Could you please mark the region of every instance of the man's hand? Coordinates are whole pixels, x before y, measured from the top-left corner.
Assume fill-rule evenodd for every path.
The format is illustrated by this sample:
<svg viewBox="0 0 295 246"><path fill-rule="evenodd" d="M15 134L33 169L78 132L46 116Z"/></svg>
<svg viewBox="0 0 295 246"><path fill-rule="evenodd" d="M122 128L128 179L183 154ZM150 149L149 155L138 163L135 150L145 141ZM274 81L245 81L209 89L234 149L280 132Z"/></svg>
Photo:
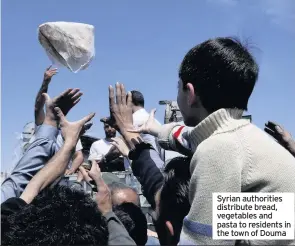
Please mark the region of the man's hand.
<svg viewBox="0 0 295 246"><path fill-rule="evenodd" d="M118 137L114 138L112 138L112 142L109 143L111 144L118 149L121 154L126 158L127 158L130 151L128 147L122 138Z"/></svg>
<svg viewBox="0 0 295 246"><path fill-rule="evenodd" d="M97 188L98 191L95 197L98 207L98 208L104 216L105 215L109 212L112 211L112 206L111 193L108 187L103 180L102 177L100 169L98 165L95 161L92 161L92 165L91 169L88 174L89 174L90 177L95 181Z"/></svg>
<svg viewBox="0 0 295 246"><path fill-rule="evenodd" d="M151 110L148 121L147 122L140 126L136 129L130 129L127 131L131 132L136 133L141 133L153 135L153 136L158 137L158 135L160 131L161 126L155 121L155 115L156 109L152 109L154 110Z"/></svg>
<svg viewBox="0 0 295 246"><path fill-rule="evenodd" d="M65 175L71 175L75 173L75 171L71 169L67 169L65 172Z"/></svg>
<svg viewBox="0 0 295 246"><path fill-rule="evenodd" d="M114 146L113 145L105 156L104 155L105 159L108 159L106 160L111 161L119 157L121 154L118 149Z"/></svg>
<svg viewBox="0 0 295 246"><path fill-rule="evenodd" d="M116 123L118 130L123 134L128 129L132 128L133 127L132 106L131 108L132 101L131 103L132 97L130 91L126 97L126 92L123 84L116 83L116 101L115 99L114 90L112 86L109 87L109 105L110 109L111 117Z"/></svg>
<svg viewBox="0 0 295 246"><path fill-rule="evenodd" d="M78 150L77 152L76 150L72 158L72 164L70 168L66 171L65 175L70 175L74 173L78 170L79 166L81 166L83 163L84 159L83 155L82 150Z"/></svg>
<svg viewBox="0 0 295 246"><path fill-rule="evenodd" d="M89 175L89 171L88 171L82 166L79 167L79 172L83 175L83 179L88 182L92 181L92 180Z"/></svg>
<svg viewBox="0 0 295 246"><path fill-rule="evenodd" d="M77 179L76 181L80 183L84 180L84 178L82 173L79 169Z"/></svg>
<svg viewBox="0 0 295 246"><path fill-rule="evenodd" d="M74 142L76 147L76 145L81 135L83 135L92 125L93 124L88 122L95 116L95 113L92 113L86 116L80 120L75 122L69 122L65 117L65 116L60 108L56 107L55 110L56 113L60 123L61 132L65 142Z"/></svg>
<svg viewBox="0 0 295 246"><path fill-rule="evenodd" d="M68 164L71 158L78 140L84 128L90 127L90 125L84 126L93 118L94 114L91 114L78 121L74 122L69 122L65 117L60 109L56 108L58 118L60 122L61 130L64 135L65 142L61 148L48 162L32 179L26 187L21 197L25 202L30 203L38 194L42 190L54 181L60 176L64 174Z"/></svg>
<svg viewBox="0 0 295 246"><path fill-rule="evenodd" d="M58 72L57 68L53 68L52 70L52 66L51 66L47 68L44 74L44 81L49 83L50 82L52 77L58 73Z"/></svg>
<svg viewBox="0 0 295 246"><path fill-rule="evenodd" d="M264 127L265 132L266 132L273 137L284 147L294 156L295 156L295 142L292 137L292 135L283 128L283 127L276 123L269 121L265 125L265 129Z"/></svg>
<svg viewBox="0 0 295 246"><path fill-rule="evenodd" d="M51 65L49 68L47 68L44 74L44 77L41 88L39 90L35 100L34 112L35 120L35 124L38 125L42 125L45 119L45 115L44 108L45 98L43 95L43 93L47 93L49 84L51 80L52 76L53 76L57 73L57 69L51 69Z"/></svg>
<svg viewBox="0 0 295 246"><path fill-rule="evenodd" d="M123 84L116 83L116 101L115 99L114 90L112 86L109 87L109 103L111 118L111 120L116 122L117 129L121 134L130 148L134 148L135 143L139 140L140 140L140 136L138 133L134 133L128 132L128 129L132 129L133 127L132 104L132 96L130 92L129 92L127 96L126 95L125 89Z"/></svg>
<svg viewBox="0 0 295 246"><path fill-rule="evenodd" d="M54 109L55 107L59 107L62 111L65 116L67 115L67 114L70 110L72 108L81 100L81 95L82 97L83 93L81 93L79 89L68 89L58 96L52 99L50 97L47 93L44 93L43 95L45 99L46 111L46 113L44 123L55 126L56 128L57 124L57 118Z"/></svg>

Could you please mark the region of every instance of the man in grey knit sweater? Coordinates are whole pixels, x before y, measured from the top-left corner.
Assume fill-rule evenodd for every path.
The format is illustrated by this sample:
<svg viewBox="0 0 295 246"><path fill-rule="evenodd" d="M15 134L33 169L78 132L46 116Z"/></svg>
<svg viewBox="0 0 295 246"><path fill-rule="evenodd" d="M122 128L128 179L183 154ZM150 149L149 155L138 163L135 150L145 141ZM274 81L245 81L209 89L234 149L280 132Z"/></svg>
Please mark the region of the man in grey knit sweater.
<svg viewBox="0 0 295 246"><path fill-rule="evenodd" d="M247 109L248 101L258 77L258 66L254 59L244 46L239 41L229 38L216 38L202 43L191 49L184 58L179 71L178 96L177 101L187 127L177 124L168 124L158 128L151 123L152 119L138 131L151 133L158 137L161 147L178 151L184 146L194 153L190 165L191 177L189 195L191 206L190 212L184 220L181 236L180 245L188 242L199 245L232 245L241 243L246 244L278 245L294 244L294 241L277 241L273 240L261 241L252 240L242 241L225 241L212 239L212 192L295 192L295 159L289 152L261 130L246 120L242 119L243 112Z"/></svg>

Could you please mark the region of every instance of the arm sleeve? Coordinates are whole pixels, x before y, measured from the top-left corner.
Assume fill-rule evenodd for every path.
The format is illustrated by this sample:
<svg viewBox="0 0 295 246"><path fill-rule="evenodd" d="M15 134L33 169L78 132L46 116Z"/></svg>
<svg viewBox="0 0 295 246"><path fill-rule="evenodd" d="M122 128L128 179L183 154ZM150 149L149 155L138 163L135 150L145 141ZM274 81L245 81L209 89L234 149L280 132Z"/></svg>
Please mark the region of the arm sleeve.
<svg viewBox="0 0 295 246"><path fill-rule="evenodd" d="M9 177L2 183L1 188L1 203L12 197L19 197L24 190L27 185L32 178L48 161L55 153L56 148L55 144L58 131L55 127L47 125L42 125L36 134L36 137L34 141L28 148L24 155L20 160L14 169Z"/></svg>
<svg viewBox="0 0 295 246"><path fill-rule="evenodd" d="M77 143L75 151L77 152L78 151L83 150L83 148L80 138Z"/></svg>
<svg viewBox="0 0 295 246"><path fill-rule="evenodd" d="M238 142L236 143L226 143L220 139L215 138L208 142L200 145L197 151L193 156L190 167L192 175L190 182L189 198L191 204L191 208L188 215L184 218L181 236L185 239L192 241L196 245L234 245L235 241L225 241L221 240L215 241L212 238L212 199L213 193L224 192L241 192L241 177L243 158Z"/></svg>
<svg viewBox="0 0 295 246"><path fill-rule="evenodd" d="M109 233L108 245L136 245L135 243L127 231L124 226L115 214L111 211L105 215L105 217L107 220L108 229Z"/></svg>
<svg viewBox="0 0 295 246"><path fill-rule="evenodd" d="M97 143L94 142L91 146L89 153L88 161L97 160L101 160L103 156L99 151L99 149L97 147Z"/></svg>
<svg viewBox="0 0 295 246"><path fill-rule="evenodd" d="M158 153L153 149L143 149L137 154L137 158L133 160L132 165L132 169L133 173L138 179L141 185L143 190L143 194L151 205L154 210L155 208L155 195L158 190L162 187L163 181L163 176L161 172L157 166L163 165L163 162Z"/></svg>
<svg viewBox="0 0 295 246"><path fill-rule="evenodd" d="M178 152L186 156L191 156L192 154L192 148L190 145L190 141L188 141L190 132L193 128L189 127L187 127L178 123L172 123L170 124L166 124L162 126L158 137L158 142L161 147L166 150L170 150Z"/></svg>

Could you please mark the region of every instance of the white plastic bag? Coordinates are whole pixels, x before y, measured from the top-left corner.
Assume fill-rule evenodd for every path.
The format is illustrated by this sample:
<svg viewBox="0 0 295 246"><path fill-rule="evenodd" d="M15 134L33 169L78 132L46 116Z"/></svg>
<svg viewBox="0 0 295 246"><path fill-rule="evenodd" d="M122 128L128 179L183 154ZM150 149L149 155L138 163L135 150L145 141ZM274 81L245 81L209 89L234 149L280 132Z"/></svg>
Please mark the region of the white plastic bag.
<svg viewBox="0 0 295 246"><path fill-rule="evenodd" d="M38 34L39 41L45 50L49 58L55 65L68 67L71 71L75 73L79 71L87 68L95 55L94 38L94 26L86 24L81 23L65 22L50 22L39 25Z"/></svg>

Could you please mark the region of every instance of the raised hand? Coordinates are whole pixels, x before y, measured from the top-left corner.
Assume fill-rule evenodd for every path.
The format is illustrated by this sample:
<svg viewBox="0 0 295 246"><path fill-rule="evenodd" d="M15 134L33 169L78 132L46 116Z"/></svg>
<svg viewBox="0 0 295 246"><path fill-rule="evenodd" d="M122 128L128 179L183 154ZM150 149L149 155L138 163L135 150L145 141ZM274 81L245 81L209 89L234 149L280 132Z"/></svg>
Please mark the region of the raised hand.
<svg viewBox="0 0 295 246"><path fill-rule="evenodd" d="M116 147L112 146L108 152L107 155L106 153L102 161L106 164L108 162L116 159L120 157L121 153L119 151Z"/></svg>
<svg viewBox="0 0 295 246"><path fill-rule="evenodd" d="M82 172L80 170L78 171L77 182L81 183L84 179Z"/></svg>
<svg viewBox="0 0 295 246"><path fill-rule="evenodd" d="M98 191L95 197L96 203L97 201L98 208L101 212L104 215L111 211L112 211L112 206L111 193L108 187L104 181L103 182L101 171L98 164L94 161L92 161L92 165L91 169L88 174L89 174L90 177L95 181L97 188Z"/></svg>
<svg viewBox="0 0 295 246"><path fill-rule="evenodd" d="M69 122L65 117L62 112L59 108L55 108L59 120L62 133L64 137L65 142L61 148L48 162L32 179L27 186L24 192L22 193L21 198L29 204L39 192L50 184L60 176L65 173L65 171L71 158L80 135L82 134L84 129L88 128L92 125L85 125L94 117L94 113L89 115L76 122ZM79 178L81 180L81 174Z"/></svg>
<svg viewBox="0 0 295 246"><path fill-rule="evenodd" d="M85 168L82 166L80 166L79 169L79 174L80 172L83 176L83 179L88 182L92 181L92 180L89 176L89 172L87 172Z"/></svg>
<svg viewBox="0 0 295 246"><path fill-rule="evenodd" d="M71 175L75 173L73 170L69 169L68 168L65 172L65 175Z"/></svg>
<svg viewBox="0 0 295 246"><path fill-rule="evenodd" d="M43 93L43 97L45 98L46 113L44 122L55 125L57 120L56 115L54 109L55 107L59 107L62 111L65 116L66 116L69 111L80 101L83 94L80 90L81 89L68 89L62 93L58 96L52 99L50 97L47 93Z"/></svg>
<svg viewBox="0 0 295 246"><path fill-rule="evenodd" d="M134 148L136 144L142 140L138 133L134 133L128 132L128 129L133 129L132 102L132 96L130 92L126 95L125 89L123 84L116 83L116 101L115 98L114 90L112 86L109 87L109 103L111 118L111 122L115 122L116 126L116 130L118 130L124 138L126 142L130 148Z"/></svg>
<svg viewBox="0 0 295 246"><path fill-rule="evenodd" d="M265 124L265 129L264 127L265 132L266 132L277 140L278 142L279 143L289 151L290 151L293 156L295 156L295 142L292 137L292 135L283 128L283 127L276 123L271 121L267 121L269 122Z"/></svg>
<svg viewBox="0 0 295 246"><path fill-rule="evenodd" d="M128 132L139 133L150 134L156 137L158 137L159 132L160 130L160 126L155 120L155 115L156 109L152 109L154 110L151 110L148 121L146 121L146 123L140 126L136 129L128 129Z"/></svg>
<svg viewBox="0 0 295 246"><path fill-rule="evenodd" d="M92 125L93 124L88 122L95 116L95 113L92 113L86 116L80 120L75 122L69 122L64 115L61 109L57 107L56 106L55 111L59 120L62 135L65 141L65 142L70 141L77 143L81 135L83 135Z"/></svg>
<svg viewBox="0 0 295 246"><path fill-rule="evenodd" d="M45 119L44 105L45 101L46 98L43 95L43 93L47 93L49 84L51 80L52 76L53 76L57 73L57 69L51 69L51 65L49 68L47 68L44 74L44 76L41 88L39 90L35 100L34 114L35 118L35 124L37 125L42 125Z"/></svg>
<svg viewBox="0 0 295 246"><path fill-rule="evenodd" d="M52 77L58 73L58 72L57 68L53 68L52 70L52 66L51 66L47 68L44 74L44 81L49 82L50 82Z"/></svg>
<svg viewBox="0 0 295 246"><path fill-rule="evenodd" d="M111 144L118 149L121 154L125 157L128 157L128 155L130 151L130 150L127 145L122 138L118 137L114 138L112 138L112 142L109 143Z"/></svg>
<svg viewBox="0 0 295 246"><path fill-rule="evenodd" d="M113 120L116 122L117 130L121 132L121 134L125 134L123 133L128 129L132 128L133 124L132 111L132 101L132 97L130 91L126 97L126 92L123 84L116 83L116 101L113 87L111 85L109 88L109 103L111 118L111 120Z"/></svg>

